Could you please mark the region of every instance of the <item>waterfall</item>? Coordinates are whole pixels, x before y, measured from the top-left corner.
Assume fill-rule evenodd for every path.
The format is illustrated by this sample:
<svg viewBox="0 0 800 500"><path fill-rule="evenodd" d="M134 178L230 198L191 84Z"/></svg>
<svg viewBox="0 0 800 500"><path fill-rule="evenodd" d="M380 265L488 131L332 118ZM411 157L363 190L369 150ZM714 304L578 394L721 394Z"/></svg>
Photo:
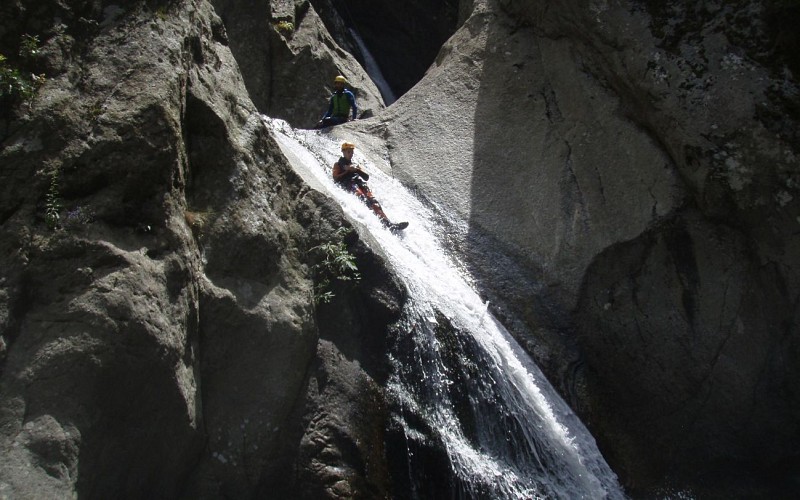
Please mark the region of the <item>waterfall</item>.
<svg viewBox="0 0 800 500"><path fill-rule="evenodd" d="M349 29L350 33L357 45L365 61L365 70L377 87L383 98L385 105L388 106L397 100L397 98L388 83L385 79L375 59L357 32L353 29Z"/></svg>
<svg viewBox="0 0 800 500"><path fill-rule="evenodd" d="M354 162L365 166L370 175L369 185L392 221L409 220L410 226L398 236L383 228L372 212L355 198L334 185L329 169L339 156L339 142L319 131L294 130L283 121L264 117L294 169L311 185L337 200L364 239L385 257L408 289L409 299L401 320L404 326L389 354L392 372L387 389L392 404L390 456L391 468L406 471L405 486L411 498L625 498L616 478L600 454L591 435L543 376L539 369L490 312L470 284L469 276L443 248L440 219L442 215L423 203L395 179L383 173L390 170L384 159L369 156L370 152L356 148Z"/></svg>

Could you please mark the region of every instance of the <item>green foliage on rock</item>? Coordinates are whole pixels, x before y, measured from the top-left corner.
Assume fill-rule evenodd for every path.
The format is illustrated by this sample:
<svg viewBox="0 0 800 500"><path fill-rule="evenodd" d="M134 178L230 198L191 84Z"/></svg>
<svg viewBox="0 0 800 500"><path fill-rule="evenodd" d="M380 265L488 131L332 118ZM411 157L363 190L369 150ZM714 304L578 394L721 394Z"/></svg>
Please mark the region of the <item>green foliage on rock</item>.
<svg viewBox="0 0 800 500"><path fill-rule="evenodd" d="M164 21L168 18L168 10L167 6L161 6L156 9L156 17L161 20Z"/></svg>
<svg viewBox="0 0 800 500"><path fill-rule="evenodd" d="M284 20L273 23L273 26L277 32L286 35L290 34L294 31L295 27L293 23L289 21Z"/></svg>
<svg viewBox="0 0 800 500"><path fill-rule="evenodd" d="M14 66L4 54L0 54L0 100L5 101L9 104L14 104L21 101L31 101L39 87L45 82L45 76L24 70L27 67L31 67L38 56L40 43L38 37L25 34L21 38L19 53L19 64Z"/></svg>
<svg viewBox="0 0 800 500"><path fill-rule="evenodd" d="M60 223L60 213L62 206L60 194L59 177L59 173L58 169L55 169L51 172L50 183L45 199L45 222L50 229L55 229L59 227Z"/></svg>
<svg viewBox="0 0 800 500"><path fill-rule="evenodd" d="M344 237L351 231L346 228L339 228L335 233L331 241L313 247L311 251L321 254L321 260L312 266L312 271L315 283L313 297L315 303L329 303L335 295L331 289L334 282L347 283L356 283L360 281L361 277L355 261L355 256L348 250L347 245L344 241Z"/></svg>

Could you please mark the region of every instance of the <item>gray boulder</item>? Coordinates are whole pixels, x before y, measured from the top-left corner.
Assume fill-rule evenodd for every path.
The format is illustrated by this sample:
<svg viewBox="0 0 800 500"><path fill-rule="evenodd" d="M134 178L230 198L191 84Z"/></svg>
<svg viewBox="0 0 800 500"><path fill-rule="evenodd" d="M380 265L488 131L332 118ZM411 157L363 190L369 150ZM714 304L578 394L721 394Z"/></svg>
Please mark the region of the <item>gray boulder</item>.
<svg viewBox="0 0 800 500"><path fill-rule="evenodd" d="M334 237L343 220L336 206L306 188L290 169L251 101L220 17L206 1L186 1L179 5L138 2L124 7L98 3L68 7L61 2L15 3L13 25L3 22L2 53L17 52L19 32L40 32L43 45L38 63L47 70L47 81L30 103L19 103L2 115L0 173L0 421L0 496L14 498L116 497L191 498L248 497L298 490L296 470L315 471L300 453L300 443L311 421L325 425L325 416L348 411L336 399L305 406L320 335L314 301L311 248ZM339 292L340 312L363 319L374 340L384 335L403 295L388 277L382 263L354 239L363 270L381 277L371 289ZM368 347L349 361L326 355L338 343L329 341L322 352L328 374L342 370L377 388L370 375L353 362L381 355ZM381 422L377 414L366 428L356 427L337 446L360 442L371 456L380 458L380 436L371 430ZM355 472L344 478L357 492L360 484L382 484L381 475L358 467L359 454L342 454ZM370 401L379 395L356 392L347 402ZM381 304L358 296L380 287ZM339 342L358 347L361 338L345 336Z"/></svg>
<svg viewBox="0 0 800 500"><path fill-rule="evenodd" d="M554 7L544 1L474 1L467 21L445 45L422 81L375 120L360 125L362 134L385 138L392 173L453 216L453 249L465 253L482 289L498 313L595 431L599 444L633 492L651 494L650 487L690 487L706 495L705 477L714 476L712 490L729 483L731 491L784 492L796 488L791 470L797 459L798 429L798 270L800 251L796 236L798 219L797 94L792 38L772 3L680 5L660 9L641 2L570 2Z"/></svg>

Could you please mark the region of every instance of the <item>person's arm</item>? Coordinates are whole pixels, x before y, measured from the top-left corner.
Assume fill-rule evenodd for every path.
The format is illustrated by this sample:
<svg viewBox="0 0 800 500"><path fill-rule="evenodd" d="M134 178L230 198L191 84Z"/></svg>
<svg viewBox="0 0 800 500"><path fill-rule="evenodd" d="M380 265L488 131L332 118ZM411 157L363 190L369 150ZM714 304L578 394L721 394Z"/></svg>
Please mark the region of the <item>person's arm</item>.
<svg viewBox="0 0 800 500"><path fill-rule="evenodd" d="M339 182L350 171L349 167L342 167L339 162L335 162L333 166L332 174L335 182Z"/></svg>
<svg viewBox="0 0 800 500"><path fill-rule="evenodd" d="M337 162L333 165L332 176L333 174L334 181L338 182L345 176L350 173L357 173L365 180L369 180L369 175L358 166L356 165L350 165L343 167Z"/></svg>
<svg viewBox="0 0 800 500"><path fill-rule="evenodd" d="M328 109L324 116L323 115L323 119L328 118L330 117L333 111L333 96L330 97Z"/></svg>
<svg viewBox="0 0 800 500"><path fill-rule="evenodd" d="M354 121L357 117L357 108L355 98L353 93L352 92L348 92L348 98L351 106L352 114L352 118Z"/></svg>
<svg viewBox="0 0 800 500"><path fill-rule="evenodd" d="M340 162L337 162L333 164L332 174L334 181L339 181L342 176L344 173L339 163Z"/></svg>

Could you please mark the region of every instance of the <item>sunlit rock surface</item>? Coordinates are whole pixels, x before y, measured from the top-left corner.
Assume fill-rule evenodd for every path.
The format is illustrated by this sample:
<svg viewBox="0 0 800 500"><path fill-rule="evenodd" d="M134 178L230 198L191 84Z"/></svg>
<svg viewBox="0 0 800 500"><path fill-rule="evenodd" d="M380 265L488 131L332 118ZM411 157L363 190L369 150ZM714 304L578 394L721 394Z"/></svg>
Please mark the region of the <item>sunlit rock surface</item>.
<svg viewBox="0 0 800 500"><path fill-rule="evenodd" d="M21 33L37 33L43 45L36 64L48 78L33 101L2 109L0 167L0 464L0 496L11 498L179 498L262 497L299 491L295 478L314 479L323 489L342 482L353 495L385 490L386 469L363 471L355 465L381 450L380 432L348 429L348 406L308 393L310 379L319 379L317 349L320 339L314 297L312 248L335 237L335 229L344 224L339 208L301 184L263 124L242 75L223 21L208 2L188 1L177 4L137 2L124 6L94 4L69 7L60 2L20 2L2 7L1 53L17 53ZM337 343L327 342L322 353L326 372L337 378L339 368L377 387L357 363L383 353L358 346L364 328L377 343L403 296L379 261L352 236L347 247L358 250L363 273L379 277L356 291L338 290L338 309L350 359L336 355ZM299 445L306 434L323 435L336 428L334 445L346 450L358 441L360 449L341 456L323 476L315 464L327 462ZM315 82L323 90L338 64L331 62ZM375 396L353 391L346 401L375 401ZM307 103L306 112L326 106L327 94L318 103ZM374 416L370 425L381 427L382 419Z"/></svg>
<svg viewBox="0 0 800 500"><path fill-rule="evenodd" d="M471 271L482 294L591 428L605 456L634 496L688 490L699 496L782 496L797 490L800 401L798 186L797 6L774 1L684 3L506 0L444 1L448 13L459 3L455 34L445 42L423 79L388 108L355 59L336 43L309 2L196 2L79 3L19 1L1 6L0 51L15 65L22 33L39 35L42 53L27 68L48 78L34 100L0 108L0 496L29 497L191 496L208 498L279 495L301 491L307 498L381 496L391 490L382 456L381 343L396 317L404 295L377 257L352 237L348 242L375 280L356 292L340 291L338 308L321 310L313 304L313 249L343 223L337 206L306 187L292 172L258 116L259 111L309 128L326 109L332 76L342 72L354 87L367 119L326 132L388 159L390 172L440 211L446 242Z"/></svg>
<svg viewBox="0 0 800 500"><path fill-rule="evenodd" d="M718 478L736 492L771 484L779 491L796 487L789 471L797 461L798 423L798 261L798 91L791 70L796 68L796 35L790 34L785 19L797 18L797 9L767 2L650 7L639 2L510 2L474 2L471 16L443 48L422 82L355 135L384 137L393 175L409 184L453 217L453 248L465 255L488 298L587 420L614 466L636 493L654 485L692 485L699 494L720 489Z"/></svg>

